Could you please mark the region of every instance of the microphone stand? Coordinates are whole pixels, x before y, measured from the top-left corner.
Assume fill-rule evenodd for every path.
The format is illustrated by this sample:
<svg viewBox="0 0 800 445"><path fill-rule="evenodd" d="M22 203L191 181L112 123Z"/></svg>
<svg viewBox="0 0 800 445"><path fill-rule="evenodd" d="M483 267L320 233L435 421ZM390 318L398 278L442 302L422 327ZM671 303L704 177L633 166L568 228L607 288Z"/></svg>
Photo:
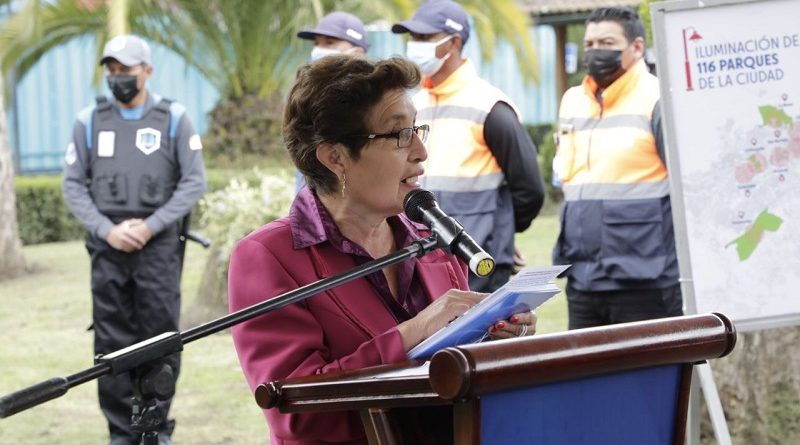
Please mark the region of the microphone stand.
<svg viewBox="0 0 800 445"><path fill-rule="evenodd" d="M97 356L93 366L66 377L55 377L7 395L0 397L0 418L7 417L63 395L71 388L108 374L117 375L130 371L134 383L134 402L132 424L136 431L142 431L145 445L157 444L157 428L161 420L155 398L166 399L174 393L175 383L171 366L158 362L164 357L183 350L183 345L285 306L301 301L321 292L362 277L412 257L421 257L438 248L449 250L449 244L434 233L428 237L420 239L393 253L358 266L348 271L312 283L182 332L167 332L111 353Z"/></svg>

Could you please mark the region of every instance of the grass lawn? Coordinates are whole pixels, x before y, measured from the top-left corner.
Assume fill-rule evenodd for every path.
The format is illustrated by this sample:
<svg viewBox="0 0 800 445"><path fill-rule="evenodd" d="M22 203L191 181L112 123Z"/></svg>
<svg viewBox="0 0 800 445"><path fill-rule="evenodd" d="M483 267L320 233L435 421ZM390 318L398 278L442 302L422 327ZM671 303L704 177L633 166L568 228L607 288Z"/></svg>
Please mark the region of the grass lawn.
<svg viewBox="0 0 800 445"><path fill-rule="evenodd" d="M89 259L81 241L24 247L27 261L36 266L36 273L0 283L0 329L4 333L0 350L0 396L50 378L70 375L92 366L92 334L86 330L91 321L91 298L89 282ZM174 440L179 445L263 444L267 442L267 432L261 411L256 405L241 373L229 333L222 332L188 344L183 353L183 365L171 414L178 420ZM0 445L22 444L35 445L104 444L107 439L106 426L96 400L96 380L73 388L64 396L0 421ZM518 237L518 245L530 265L549 265L550 252L557 232L557 216L545 215L538 218L530 229ZM188 248L183 280L183 311L192 306L205 260L205 252L194 243ZM538 332L554 332L566 329L566 307L563 292L537 310L540 319Z"/></svg>

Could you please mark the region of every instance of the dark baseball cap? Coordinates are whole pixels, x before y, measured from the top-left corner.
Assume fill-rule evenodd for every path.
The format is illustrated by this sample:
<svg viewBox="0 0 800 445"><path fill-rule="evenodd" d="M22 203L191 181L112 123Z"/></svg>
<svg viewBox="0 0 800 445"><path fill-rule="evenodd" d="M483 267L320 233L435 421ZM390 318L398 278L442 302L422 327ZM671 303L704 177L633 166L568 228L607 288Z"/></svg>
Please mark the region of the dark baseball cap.
<svg viewBox="0 0 800 445"><path fill-rule="evenodd" d="M451 0L431 0L421 6L415 13L411 20L402 21L392 26L391 31L397 34L411 32L418 34L435 34L440 32L444 32L448 34L458 34L464 43L468 40L470 32L470 28L467 14L461 5Z"/></svg>
<svg viewBox="0 0 800 445"><path fill-rule="evenodd" d="M349 42L354 45L363 48L365 51L370 47L366 40L366 33L363 22L359 18L352 14L337 11L324 16L313 30L306 30L298 32L297 37L302 39L313 40L317 35L331 37Z"/></svg>
<svg viewBox="0 0 800 445"><path fill-rule="evenodd" d="M144 40L137 36L133 35L120 35L111 39L105 44L102 57L100 61L100 65L105 64L108 60L113 59L126 66L132 67L143 63L151 66L151 51L149 46Z"/></svg>

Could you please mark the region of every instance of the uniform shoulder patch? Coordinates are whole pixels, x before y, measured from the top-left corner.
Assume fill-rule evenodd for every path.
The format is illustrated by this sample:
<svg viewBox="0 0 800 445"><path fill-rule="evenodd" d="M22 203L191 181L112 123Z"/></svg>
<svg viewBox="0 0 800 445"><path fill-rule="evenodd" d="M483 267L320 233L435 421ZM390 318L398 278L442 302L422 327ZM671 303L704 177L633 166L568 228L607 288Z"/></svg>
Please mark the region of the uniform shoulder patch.
<svg viewBox="0 0 800 445"><path fill-rule="evenodd" d="M202 144L202 140L198 134L193 134L190 138L188 142L189 148L192 150L200 150L203 148Z"/></svg>
<svg viewBox="0 0 800 445"><path fill-rule="evenodd" d="M69 142L71 143L68 143L65 155L65 161L67 165L72 165L76 162L77 158L76 148L74 142Z"/></svg>

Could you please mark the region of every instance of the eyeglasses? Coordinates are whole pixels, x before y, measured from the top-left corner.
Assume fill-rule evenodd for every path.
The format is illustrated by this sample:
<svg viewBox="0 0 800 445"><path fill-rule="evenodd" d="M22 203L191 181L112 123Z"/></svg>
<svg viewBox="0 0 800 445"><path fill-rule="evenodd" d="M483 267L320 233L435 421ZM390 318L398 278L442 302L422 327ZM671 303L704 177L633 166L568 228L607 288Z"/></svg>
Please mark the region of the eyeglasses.
<svg viewBox="0 0 800 445"><path fill-rule="evenodd" d="M410 146L412 142L415 132L423 144L427 139L430 129L429 125L425 124L425 125L404 128L396 132L381 134L364 134L354 135L354 137L361 137L369 139L384 138L397 138L397 148L405 148Z"/></svg>

